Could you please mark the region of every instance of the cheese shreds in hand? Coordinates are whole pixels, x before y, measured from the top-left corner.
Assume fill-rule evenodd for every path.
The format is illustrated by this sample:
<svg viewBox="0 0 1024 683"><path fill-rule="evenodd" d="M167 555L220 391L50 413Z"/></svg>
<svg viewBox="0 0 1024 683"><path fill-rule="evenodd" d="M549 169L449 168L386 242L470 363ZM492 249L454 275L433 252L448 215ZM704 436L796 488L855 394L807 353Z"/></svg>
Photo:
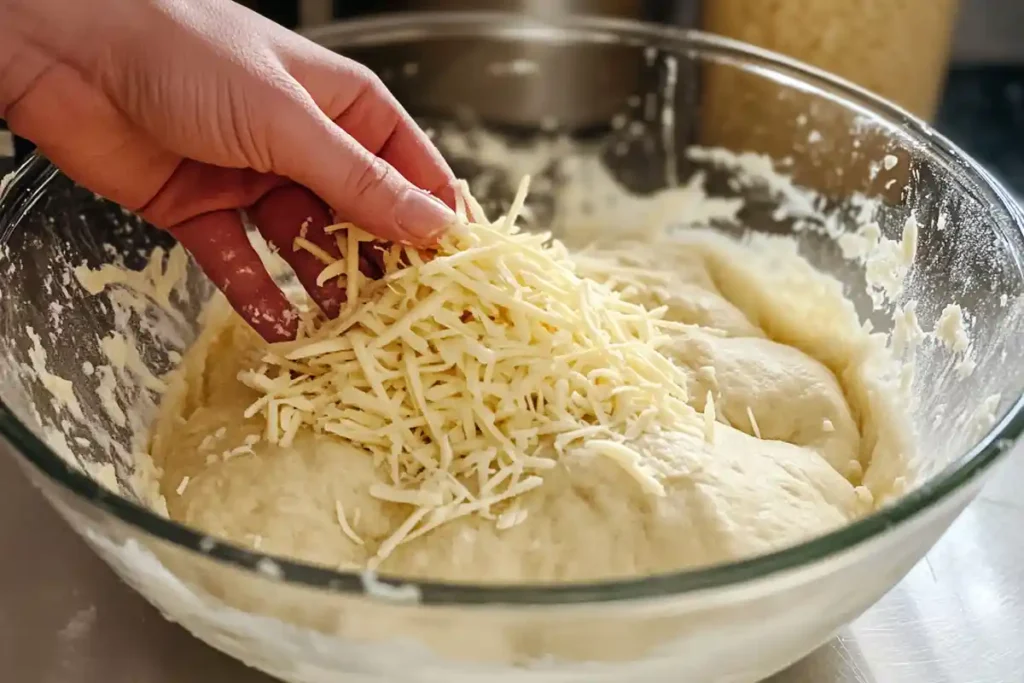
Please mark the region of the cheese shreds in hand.
<svg viewBox="0 0 1024 683"><path fill-rule="evenodd" d="M566 247L548 236L521 232L516 225L529 185L525 178L507 216L489 223L463 183L457 206L458 223L431 257L394 245L383 251L384 275L377 281L363 280L358 268L358 245L373 238L349 224L328 227L342 253L341 260L326 259L321 281L337 278L349 298L338 319L305 321L297 341L273 345L258 368L240 374L239 379L261 395L245 414L263 416L267 441L287 446L301 428L339 437L368 452L388 481L370 486L369 495L411 508L409 516L380 546L370 565L375 566L399 546L461 516L480 515L506 529L525 520L526 511L516 499L539 486L562 454L582 452L611 460L631 475L644 492L659 497L666 491L647 455L631 445L641 435L715 418L710 397L708 413L701 417L687 404L686 377L660 350L670 330L687 327L625 300L609 287L578 275ZM295 246L322 257L304 237ZM339 509L339 522L347 536L352 530Z"/></svg>

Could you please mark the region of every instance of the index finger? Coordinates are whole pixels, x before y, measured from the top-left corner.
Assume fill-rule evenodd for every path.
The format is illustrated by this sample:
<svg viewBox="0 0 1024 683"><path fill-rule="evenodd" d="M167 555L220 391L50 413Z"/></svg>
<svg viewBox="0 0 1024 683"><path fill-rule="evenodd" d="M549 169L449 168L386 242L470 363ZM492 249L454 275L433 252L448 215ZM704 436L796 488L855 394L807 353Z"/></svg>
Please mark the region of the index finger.
<svg viewBox="0 0 1024 683"><path fill-rule="evenodd" d="M308 57L299 56L289 67L292 74L307 91L319 108L366 150L387 162L413 184L441 199L451 208L455 209L454 174L434 144L376 74L368 68L319 46L314 46Z"/></svg>

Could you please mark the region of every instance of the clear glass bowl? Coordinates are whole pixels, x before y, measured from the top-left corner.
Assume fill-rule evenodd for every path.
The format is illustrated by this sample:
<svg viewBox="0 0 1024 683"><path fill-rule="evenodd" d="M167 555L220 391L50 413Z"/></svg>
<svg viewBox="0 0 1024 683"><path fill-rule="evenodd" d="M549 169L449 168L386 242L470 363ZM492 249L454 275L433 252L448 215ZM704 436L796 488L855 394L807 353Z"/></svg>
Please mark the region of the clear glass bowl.
<svg viewBox="0 0 1024 683"><path fill-rule="evenodd" d="M132 334L141 347L140 361L156 376L170 370L194 336L210 284L193 266L175 296L184 314L178 319L151 305L118 317L109 292L93 297L79 287L71 269L117 262L137 269L170 238L70 182L43 159L31 159L0 191L0 432L29 476L62 515L121 576L163 612L215 647L283 679L304 683L347 681L755 681L780 669L821 644L885 593L919 560L981 487L985 475L1024 427L1024 359L1021 355L1024 239L1022 211L985 170L921 122L856 88L783 58L707 35L617 21L577 18L542 24L500 14L426 14L352 22L316 31L311 37L374 68L438 137L460 175L486 181L488 203L502 205L524 169L545 179L532 207L541 220L557 213L568 154L600 159L620 184L642 195L706 172L711 193L744 197L746 229L794 234L806 259L843 282L862 316L882 332L892 328L891 315L874 310L864 290L864 272L841 257L834 239L779 208L806 195L743 179L736 169L694 160L682 151L696 143L770 155L832 212L834 230L855 228L854 195L879 199L881 233L896 240L911 210L922 226L917 258L902 299L915 298L923 326L930 329L947 303L959 303L967 313L977 369L963 377L938 344L920 350L912 413L925 461L921 480L893 504L838 531L771 554L695 571L588 585L496 586L408 584L272 558L198 533L144 509L131 495L111 492L113 476L125 483L131 472L132 433L146 424L114 424L102 409L100 340L115 333ZM114 401L129 414L151 419L157 397L133 367L125 367ZM483 130L513 149L494 155L476 132ZM470 144L450 145L451 130L469 130ZM970 430L979 407L991 414L981 430ZM67 399L68 380L78 401Z"/></svg>

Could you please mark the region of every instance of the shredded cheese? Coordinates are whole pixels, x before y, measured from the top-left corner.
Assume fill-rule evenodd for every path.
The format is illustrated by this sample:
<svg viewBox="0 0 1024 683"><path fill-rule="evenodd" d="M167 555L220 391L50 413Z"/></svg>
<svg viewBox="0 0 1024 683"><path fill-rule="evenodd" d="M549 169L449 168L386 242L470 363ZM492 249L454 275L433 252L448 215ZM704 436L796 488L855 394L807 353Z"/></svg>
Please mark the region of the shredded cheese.
<svg viewBox="0 0 1024 683"><path fill-rule="evenodd" d="M631 475L647 495L665 496L665 488L647 454L629 444L640 436L685 423L699 425L701 418L687 403L686 376L660 351L668 331L686 327L662 319L664 309L652 311L628 302L610 287L581 276L566 248L549 236L523 232L516 226L528 189L528 177L521 185L509 213L490 223L462 183L456 211L460 221L430 256L398 245L383 247L384 274L378 281L365 280L358 270L358 245L373 238L347 223L328 227L342 255L336 260L300 236L294 243L325 263L319 280L343 279L348 300L337 320L306 316L298 340L274 345L257 366L238 377L260 396L245 413L265 420L264 437L285 447L303 430L337 436L366 451L388 481L370 486L370 496L410 508L404 522L380 544L369 566L375 567L401 545L461 516L478 515L508 529L527 517L517 499L540 486L561 455L582 450L611 460ZM714 404L709 393L704 420L711 420L707 439L713 443ZM339 506L338 521L347 536L351 530Z"/></svg>
<svg viewBox="0 0 1024 683"><path fill-rule="evenodd" d="M500 530L505 530L518 525L524 522L528 515L528 511L517 506L513 506L499 516L496 522L496 527Z"/></svg>
<svg viewBox="0 0 1024 683"><path fill-rule="evenodd" d="M706 442L713 445L715 442L715 428L716 414L713 396L710 390L706 393L706 400L703 413L704 425L704 433Z"/></svg>
<svg viewBox="0 0 1024 683"><path fill-rule="evenodd" d="M639 486L650 494L658 496L665 496L664 486L642 465L642 456L635 450L620 442L601 439L588 442L586 448L607 457L620 466L635 479Z"/></svg>
<svg viewBox="0 0 1024 683"><path fill-rule="evenodd" d="M307 239L303 237L295 237L293 245L293 251L304 250L329 267L338 260L323 249Z"/></svg>
<svg viewBox="0 0 1024 683"><path fill-rule="evenodd" d="M341 529L345 536L360 546L364 545L363 539L354 531L347 518L341 501L335 500L335 506L336 518Z"/></svg>
<svg viewBox="0 0 1024 683"><path fill-rule="evenodd" d="M760 430L754 414L752 409L749 405L746 407L746 411L753 433L756 438L760 439L762 438Z"/></svg>

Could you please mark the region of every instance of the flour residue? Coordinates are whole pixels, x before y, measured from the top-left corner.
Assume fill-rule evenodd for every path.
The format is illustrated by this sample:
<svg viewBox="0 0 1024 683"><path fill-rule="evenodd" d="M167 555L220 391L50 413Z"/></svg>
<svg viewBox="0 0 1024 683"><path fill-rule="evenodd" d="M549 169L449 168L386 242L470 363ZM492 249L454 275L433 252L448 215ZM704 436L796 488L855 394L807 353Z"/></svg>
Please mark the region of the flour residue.
<svg viewBox="0 0 1024 683"><path fill-rule="evenodd" d="M34 329L28 326L24 331L32 341L32 347L29 353L31 364L29 371L34 373L49 393L55 405L61 410L68 410L75 419L83 421L84 415L72 382L49 371L47 367L47 355L41 344L41 339Z"/></svg>
<svg viewBox="0 0 1024 683"><path fill-rule="evenodd" d="M110 288L114 291L130 292L135 299L129 308L135 308L144 300L150 300L162 309L171 313L178 313L178 308L171 303L171 294L177 290L181 293L188 264L188 255L181 246L176 246L166 253L163 248L157 246L149 256L146 265L142 270L131 270L115 264L104 264L95 270L84 266L79 266L74 269L74 274L81 286L90 294L95 295Z"/></svg>
<svg viewBox="0 0 1024 683"><path fill-rule="evenodd" d="M904 284L917 252L919 225L912 214L905 220L901 240L891 240L882 236L880 226L874 221L862 225L854 232L840 235L837 241L846 258L858 261L864 266L869 293L876 307L895 302L901 297L904 291Z"/></svg>

